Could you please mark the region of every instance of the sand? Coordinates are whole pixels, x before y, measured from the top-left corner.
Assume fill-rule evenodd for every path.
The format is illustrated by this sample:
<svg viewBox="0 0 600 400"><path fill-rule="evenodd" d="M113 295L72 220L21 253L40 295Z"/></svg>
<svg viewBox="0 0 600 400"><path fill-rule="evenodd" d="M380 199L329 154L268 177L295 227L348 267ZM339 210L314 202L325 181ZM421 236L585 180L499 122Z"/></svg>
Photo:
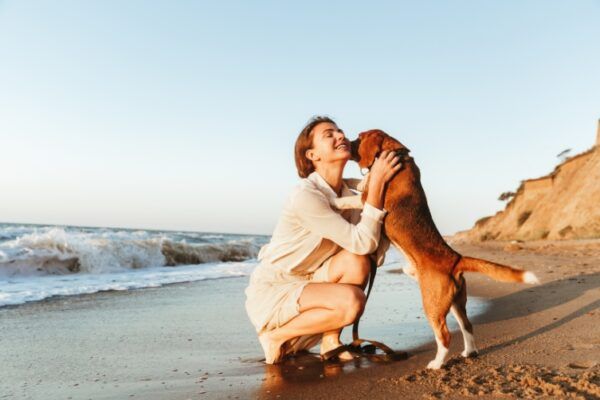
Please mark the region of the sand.
<svg viewBox="0 0 600 400"><path fill-rule="evenodd" d="M408 313L405 306L420 308L419 292L406 285L407 276L390 273L379 274L374 294L361 325L363 336L382 340L396 349L410 350L409 360L390 362L379 357L363 358L346 364L322 363L315 356L305 355L276 366L262 365L258 342L241 305L246 278L239 278L171 285L161 288L68 297L0 309L0 399L113 399L120 398L169 399L197 399L258 398L262 399L415 398L464 398L469 396L487 398L600 398L600 239L587 241L463 244L453 245L464 254L478 256L536 271L543 283L536 287L494 282L482 276L467 275L470 298L470 313L479 314L472 319L480 355L476 359L461 359L462 339L454 324L449 365L438 372L423 369L435 352L432 335L422 317Z"/></svg>
<svg viewBox="0 0 600 400"><path fill-rule="evenodd" d="M307 399L356 398L382 399L395 398L463 398L471 396L481 398L572 398L593 399L600 398L600 275L600 241L537 242L513 244L498 242L473 245L466 244L454 245L462 254L482 257L536 271L543 284L535 287L494 282L482 276L467 275L470 295L490 298L490 306L485 314L473 319L480 356L467 360L461 359L462 339L454 329L450 360L445 368L439 371L429 371L423 368L436 352L433 343L413 351L413 355L408 361L385 364L348 374L339 372L336 379L314 379L320 381L313 387L291 383L272 374L270 387L265 386L255 397L262 398L303 398Z"/></svg>

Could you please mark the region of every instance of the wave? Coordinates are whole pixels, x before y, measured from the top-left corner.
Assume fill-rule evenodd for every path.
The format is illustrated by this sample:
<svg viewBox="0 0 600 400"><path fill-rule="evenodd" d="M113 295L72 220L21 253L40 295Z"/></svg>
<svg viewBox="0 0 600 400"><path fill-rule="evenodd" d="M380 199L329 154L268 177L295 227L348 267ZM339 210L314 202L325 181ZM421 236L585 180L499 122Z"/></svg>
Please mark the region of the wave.
<svg viewBox="0 0 600 400"><path fill-rule="evenodd" d="M68 232L61 228L53 228L45 231L30 233L0 244L0 276L27 276L84 273L98 274L161 266L172 266L234 261L238 262L256 258L260 246L252 240L232 240L227 242L194 244L171 240L166 235L157 235L153 237L144 231L128 232L124 231L114 232Z"/></svg>
<svg viewBox="0 0 600 400"><path fill-rule="evenodd" d="M193 245L185 243L176 243L169 241L163 241L161 251L165 258L167 266L181 265L198 264L212 262L242 261L257 257L257 246L250 242L215 244L201 244Z"/></svg>

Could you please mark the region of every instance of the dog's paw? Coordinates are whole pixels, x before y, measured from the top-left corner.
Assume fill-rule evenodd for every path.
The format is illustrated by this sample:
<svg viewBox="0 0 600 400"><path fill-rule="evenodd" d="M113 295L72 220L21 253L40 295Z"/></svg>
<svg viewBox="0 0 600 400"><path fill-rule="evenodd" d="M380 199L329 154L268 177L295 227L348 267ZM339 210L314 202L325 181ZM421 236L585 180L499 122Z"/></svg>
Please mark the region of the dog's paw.
<svg viewBox="0 0 600 400"><path fill-rule="evenodd" d="M539 279L533 272L529 271L528 271L523 274L523 282L529 284L536 285L541 283Z"/></svg>
<svg viewBox="0 0 600 400"><path fill-rule="evenodd" d="M476 349L472 350L467 350L465 349L461 354L462 357L466 358L470 358L477 357L479 353L478 352Z"/></svg>
<svg viewBox="0 0 600 400"><path fill-rule="evenodd" d="M441 362L437 360L433 359L435 360L430 361L427 366L427 369L431 369L435 370L439 369L443 366L443 362Z"/></svg>

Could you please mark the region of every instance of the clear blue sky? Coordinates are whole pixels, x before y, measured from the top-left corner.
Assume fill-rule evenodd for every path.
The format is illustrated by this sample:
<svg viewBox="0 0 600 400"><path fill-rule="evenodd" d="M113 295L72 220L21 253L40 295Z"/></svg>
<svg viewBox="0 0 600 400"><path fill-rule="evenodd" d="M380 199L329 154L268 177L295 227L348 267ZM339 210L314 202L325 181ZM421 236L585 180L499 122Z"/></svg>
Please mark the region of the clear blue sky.
<svg viewBox="0 0 600 400"><path fill-rule="evenodd" d="M0 1L0 221L110 226L270 234L290 189L297 183L292 151L297 132L312 114L332 115L351 138L364 129L383 128L409 147L421 169L423 183L435 221L445 235L471 226L475 220L503 208L497 197L501 192L516 189L521 179L540 176L552 170L562 149L581 151L593 145L600 108L600 1L507 1L321 2L195 1L14 1ZM356 176L359 170L349 165L347 176Z"/></svg>

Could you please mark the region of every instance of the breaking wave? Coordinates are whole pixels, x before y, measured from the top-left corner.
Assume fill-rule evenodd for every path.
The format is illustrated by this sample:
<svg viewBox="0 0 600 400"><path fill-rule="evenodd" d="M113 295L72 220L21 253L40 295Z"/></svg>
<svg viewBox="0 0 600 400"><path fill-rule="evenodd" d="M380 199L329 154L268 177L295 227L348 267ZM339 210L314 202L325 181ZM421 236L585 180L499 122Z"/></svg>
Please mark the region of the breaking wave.
<svg viewBox="0 0 600 400"><path fill-rule="evenodd" d="M82 273L100 274L162 266L175 266L234 261L239 262L256 258L261 243L253 238L228 240L226 235L206 235L196 238L197 234L181 234L175 239L166 234L149 233L145 231L95 231L87 232L79 231L69 232L62 228L51 228L45 230L26 233L16 238L0 243L0 276L31 276ZM195 240L199 243L189 243L188 240ZM211 240L215 243L205 243Z"/></svg>

